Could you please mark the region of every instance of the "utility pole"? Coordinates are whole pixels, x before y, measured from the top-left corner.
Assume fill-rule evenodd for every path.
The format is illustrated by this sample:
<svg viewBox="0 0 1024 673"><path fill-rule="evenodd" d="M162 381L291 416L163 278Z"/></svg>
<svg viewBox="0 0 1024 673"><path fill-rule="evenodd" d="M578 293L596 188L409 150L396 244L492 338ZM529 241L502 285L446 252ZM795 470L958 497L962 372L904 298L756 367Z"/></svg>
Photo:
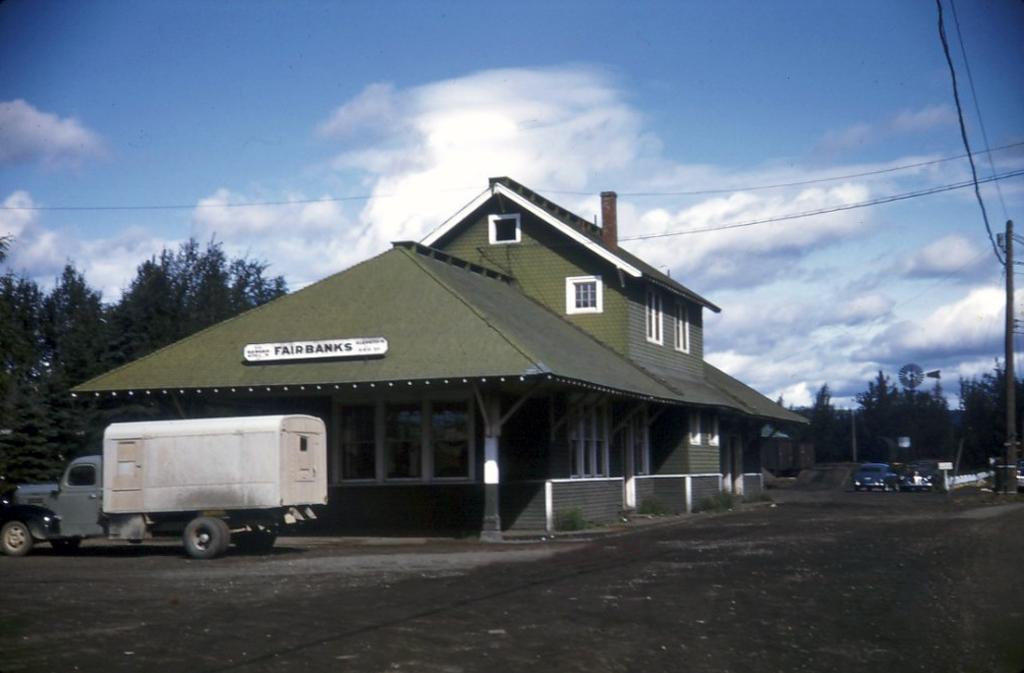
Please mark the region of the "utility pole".
<svg viewBox="0 0 1024 673"><path fill-rule="evenodd" d="M1006 438L1004 459L1001 468L1001 491L1006 494L1016 494L1017 437L1016 432L1014 342L1014 267L1013 244L1013 222L1009 219L1006 224L1005 243L1006 295L1005 336L1005 358Z"/></svg>

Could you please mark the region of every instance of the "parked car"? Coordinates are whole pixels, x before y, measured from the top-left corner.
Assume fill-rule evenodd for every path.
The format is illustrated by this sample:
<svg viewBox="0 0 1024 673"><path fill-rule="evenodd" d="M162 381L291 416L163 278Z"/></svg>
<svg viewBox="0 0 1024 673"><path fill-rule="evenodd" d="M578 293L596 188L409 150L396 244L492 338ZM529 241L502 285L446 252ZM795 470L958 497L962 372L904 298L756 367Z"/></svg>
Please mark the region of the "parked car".
<svg viewBox="0 0 1024 673"><path fill-rule="evenodd" d="M853 476L854 487L855 491L870 490L895 491L899 485L899 476L888 463L865 463L860 466Z"/></svg>
<svg viewBox="0 0 1024 673"><path fill-rule="evenodd" d="M932 491L941 481L941 476L936 461L915 461L905 466L899 474L899 490L904 491Z"/></svg>
<svg viewBox="0 0 1024 673"><path fill-rule="evenodd" d="M1017 471L1017 488L1018 492L1024 492L1024 458L1018 462Z"/></svg>
<svg viewBox="0 0 1024 673"><path fill-rule="evenodd" d="M49 510L39 506L24 504L16 504L5 494L0 499L0 553L13 556L21 556L26 554L32 549L35 539L50 539L57 529L58 522ZM61 549L60 542L53 542L55 549Z"/></svg>

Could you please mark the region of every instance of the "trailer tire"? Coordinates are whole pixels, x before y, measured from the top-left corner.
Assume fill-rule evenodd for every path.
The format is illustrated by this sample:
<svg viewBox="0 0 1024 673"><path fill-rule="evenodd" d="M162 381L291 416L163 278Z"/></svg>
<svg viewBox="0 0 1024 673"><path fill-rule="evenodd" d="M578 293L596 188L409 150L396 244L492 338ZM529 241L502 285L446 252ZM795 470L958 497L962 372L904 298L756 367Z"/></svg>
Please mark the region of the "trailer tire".
<svg viewBox="0 0 1024 673"><path fill-rule="evenodd" d="M191 557L197 559L211 559L222 555L227 549L230 542L230 531L227 525L222 519L215 517L198 517L189 522L183 534L183 541L186 553Z"/></svg>
<svg viewBox="0 0 1024 673"><path fill-rule="evenodd" d="M34 545L34 541L31 531L27 525L20 521L8 521L0 530L0 547L5 555L12 556L25 556L30 552Z"/></svg>

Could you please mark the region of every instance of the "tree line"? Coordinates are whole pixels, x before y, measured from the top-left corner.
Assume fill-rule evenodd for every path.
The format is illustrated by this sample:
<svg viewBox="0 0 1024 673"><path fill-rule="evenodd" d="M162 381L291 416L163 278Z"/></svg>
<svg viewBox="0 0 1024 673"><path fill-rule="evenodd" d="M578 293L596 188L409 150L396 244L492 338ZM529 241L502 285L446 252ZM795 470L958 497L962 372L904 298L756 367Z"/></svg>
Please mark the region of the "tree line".
<svg viewBox="0 0 1024 673"><path fill-rule="evenodd" d="M857 407L852 410L836 408L832 403L832 394L827 382L818 390L813 404L809 407L791 409L807 417L810 424L795 431L795 439L814 443L817 462L842 462L852 460L855 434L858 461L907 462L918 459L937 459L959 462L960 470L987 467L991 458L1002 454L1005 438L1006 370L996 361L992 371L977 377L959 379L959 404L957 409L950 409L941 385L937 382L930 390L898 389L881 370L863 392L856 395ZM1024 418L1024 382L1014 377L1018 418Z"/></svg>
<svg viewBox="0 0 1024 673"><path fill-rule="evenodd" d="M203 247L192 238L174 250L165 249L139 265L132 281L117 301L106 304L73 263L68 262L50 290L44 290L36 282L7 268L0 277L0 490L14 482L54 480L66 459L97 450L109 412L92 400L71 397L69 389L97 375L145 355L204 328L265 303L288 292L284 277L267 275L268 263L246 258L229 258L220 243L212 240ZM0 238L0 264L4 263L11 239Z"/></svg>

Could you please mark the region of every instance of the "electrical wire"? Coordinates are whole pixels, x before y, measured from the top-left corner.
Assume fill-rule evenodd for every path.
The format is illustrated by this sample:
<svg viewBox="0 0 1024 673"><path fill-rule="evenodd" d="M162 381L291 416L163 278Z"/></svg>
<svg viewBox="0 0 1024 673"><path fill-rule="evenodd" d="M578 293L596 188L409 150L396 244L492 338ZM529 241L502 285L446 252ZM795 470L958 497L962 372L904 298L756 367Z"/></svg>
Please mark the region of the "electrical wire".
<svg viewBox="0 0 1024 673"><path fill-rule="evenodd" d="M831 176L790 182L708 189L704 190L674 191L617 192L618 196L627 197L688 196L697 196L739 192L765 190L794 187L884 174L959 160L965 158L966 153L932 160L900 165L888 168L841 175ZM553 194L561 194L583 196L590 195L594 192L584 191L538 189L537 191ZM1015 148L1024 144L1024 142L1017 142L990 149L996 151Z"/></svg>
<svg viewBox="0 0 1024 673"><path fill-rule="evenodd" d="M803 218L895 202L973 186L977 189L978 184L1016 177L1024 175L1023 169L979 179L969 180L916 191L893 194L864 201L760 219L727 224L704 228L659 233L620 238L620 241L642 240L712 232Z"/></svg>
<svg viewBox="0 0 1024 673"><path fill-rule="evenodd" d="M1000 253L989 223L985 206L978 185L977 170L972 156L958 91L955 68L953 63L945 30L942 4L942 0L936 0L938 12L938 30L943 50L951 76L954 100L962 139L970 166L973 179L975 195L980 207L985 227L996 259L1005 266L1005 262Z"/></svg>
<svg viewBox="0 0 1024 673"><path fill-rule="evenodd" d="M54 206L36 205L30 206L0 205L0 210L17 211L131 211L188 210L212 208L235 208L286 206L352 201L363 201L375 198L379 199L396 198L399 194L365 194L280 201L253 201L238 203L209 203L134 205L58 205ZM742 186L701 190L657 192L653 191L635 192L618 192L618 196L629 197L685 196L696 196L776 189L802 186L891 173L964 159L967 154L960 154L926 161L904 164L887 168L790 182ZM552 194L561 194L587 196L592 195L591 191L554 190L538 188L537 192ZM1024 146L1023 141L986 149L990 153ZM440 189L446 192L464 191L478 191L477 187Z"/></svg>
<svg viewBox="0 0 1024 673"><path fill-rule="evenodd" d="M980 107L980 103L977 95L959 20L955 0L950 1L959 44L963 58L966 73L979 126L985 147L985 152L992 174L996 173L995 165L988 147L989 143L987 134ZM1010 219L1000 185L996 182L996 191L1006 220Z"/></svg>

